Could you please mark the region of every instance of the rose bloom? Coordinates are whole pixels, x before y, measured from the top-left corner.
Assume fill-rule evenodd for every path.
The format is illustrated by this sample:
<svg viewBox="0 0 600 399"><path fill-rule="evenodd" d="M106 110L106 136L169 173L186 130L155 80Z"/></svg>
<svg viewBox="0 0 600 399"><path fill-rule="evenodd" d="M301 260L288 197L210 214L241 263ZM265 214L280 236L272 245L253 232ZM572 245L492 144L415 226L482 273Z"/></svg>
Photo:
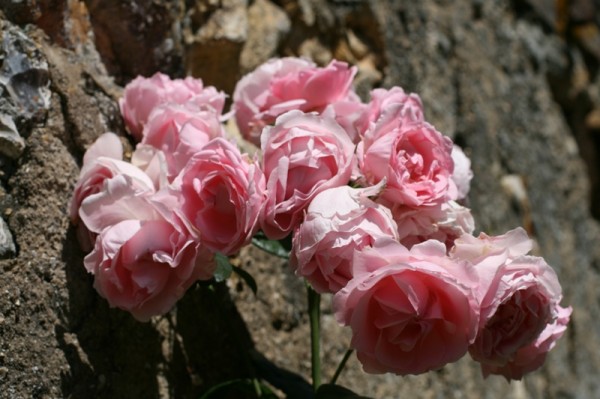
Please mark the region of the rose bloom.
<svg viewBox="0 0 600 399"><path fill-rule="evenodd" d="M401 243L409 248L416 244L432 239L437 240L445 244L448 250L452 248L456 239L464 234L472 234L474 230L474 220L469 209L460 205L454 201L449 201L440 205L417 207L412 207L396 204L385 199L378 199L379 202L389 208L398 227L398 238Z"/></svg>
<svg viewBox="0 0 600 399"><path fill-rule="evenodd" d="M111 307L116 307L128 311L139 321L148 321L150 317L168 312L194 282L200 279L211 279L215 266L211 255L175 225L164 220L124 220L106 229L97 237L94 249L83 261L87 270L94 275L94 286L98 293L108 301Z"/></svg>
<svg viewBox="0 0 600 399"><path fill-rule="evenodd" d="M354 144L358 144L365 130L363 126L366 120L366 113L368 105L361 102L359 97L354 92L350 92L345 100L342 100L328 105L322 113L325 116L334 118L339 125L345 130Z"/></svg>
<svg viewBox="0 0 600 399"><path fill-rule="evenodd" d="M367 247L354 255L354 278L335 295L333 302L336 320L352 329L351 345L357 352L357 356L367 373L419 374L439 368L462 357L475 338L479 321L479 309L473 290L477 282L464 263L455 262L446 256L445 246L440 242L432 240L414 246L410 251L394 240L377 240L373 247Z"/></svg>
<svg viewBox="0 0 600 399"><path fill-rule="evenodd" d="M388 90L380 88L372 90L370 94L371 99L359 123L361 135L363 135L369 128L378 121L385 111L387 113L392 112L394 116L400 123L407 122L423 122L424 120L422 103L420 97L415 93L406 94L402 88L396 86Z"/></svg>
<svg viewBox="0 0 600 399"><path fill-rule="evenodd" d="M505 261L511 261L515 259L528 254L533 247L533 243L524 229L519 227L499 236L492 236L482 233L477 237L470 235L465 235L455 242L455 246L451 252L453 258L467 261L474 265L482 264L486 259L489 263L490 258L499 257L498 265Z"/></svg>
<svg viewBox="0 0 600 399"><path fill-rule="evenodd" d="M452 175L452 179L456 185L458 193L456 199L458 200L466 198L470 189L470 183L473 177L473 173L471 167L471 161L462 150L459 146L455 145L454 144L451 155L454 163L454 169Z"/></svg>
<svg viewBox="0 0 600 399"><path fill-rule="evenodd" d="M143 132L142 145L150 145L164 152L168 170L168 178L170 182L181 171L191 157L213 138L225 136L224 129L219 119L219 115L210 107L201 108L191 104L182 105L168 104L156 108L151 114Z"/></svg>
<svg viewBox="0 0 600 399"><path fill-rule="evenodd" d="M322 112L328 105L346 98L351 92L351 84L356 71L355 67L350 68L346 63L334 60L326 67L320 68L310 61L303 59L290 57L270 60L242 78L237 84L233 96L233 106L237 125L244 138L258 146L260 145L260 135L264 126L273 124L278 116L290 110L300 110L306 112Z"/></svg>
<svg viewBox="0 0 600 399"><path fill-rule="evenodd" d="M484 377L494 374L503 376L508 380L520 380L524 375L541 367L546 359L547 354L556 344L558 340L563 336L570 318L572 311L572 307L564 308L557 306L556 313L557 317L553 322L548 325L532 343L518 350L511 360L502 366L482 363L481 366Z"/></svg>
<svg viewBox="0 0 600 399"><path fill-rule="evenodd" d="M95 237L92 230L85 222L81 223L80 211L85 200L106 190L107 181L117 177L122 180L127 180L126 185L133 191L140 195L154 193L154 185L151 179L140 169L122 160L122 144L114 133L106 133L98 138L94 144L86 151L83 161L83 165L70 202L70 218L72 223L77 226L77 233L80 244L85 251L91 250Z"/></svg>
<svg viewBox="0 0 600 399"><path fill-rule="evenodd" d="M267 180L267 198L261 219L261 227L266 236L272 239L280 239L285 237L300 223L304 211L312 199L320 192L330 188L348 184L352 171L354 146L343 129L333 119L313 114L305 114L300 111L291 111L278 118L274 126L266 127L262 135L263 170Z"/></svg>
<svg viewBox="0 0 600 399"><path fill-rule="evenodd" d="M164 152L150 145L138 143L134 151L131 156L131 164L142 170L152 181L156 190L166 189L169 185L167 160Z"/></svg>
<svg viewBox="0 0 600 399"><path fill-rule="evenodd" d="M134 177L126 174L119 174L104 181L102 190L84 199L81 204L79 214L81 220L90 233L98 234L106 228L122 221L130 219L141 220L150 220L157 219L161 212L153 203L153 198L158 194L153 191L152 186L140 186Z"/></svg>
<svg viewBox="0 0 600 399"><path fill-rule="evenodd" d="M455 240L454 259L464 259L471 262L474 270L479 276L480 283L478 294L481 310L481 324L477 338L469 350L472 357L482 364L482 370L502 369L514 361L518 351L532 344L549 325L556 321L560 308L558 304L562 298L562 291L555 272L542 258L525 255L531 247L531 243L523 229L518 228L498 237L492 237L482 234L477 238L467 235Z"/></svg>
<svg viewBox="0 0 600 399"><path fill-rule="evenodd" d="M381 188L355 189L348 186L342 186L323 191L316 196L309 205L304 220L295 232L290 257L290 265L296 274L306 278L318 293L335 293L345 286L352 277L352 262L354 251L372 245L376 238L383 237L397 238L397 227L389 210L369 199L367 195L376 195Z"/></svg>
<svg viewBox="0 0 600 399"><path fill-rule="evenodd" d="M175 183L180 193L180 208L176 211L182 218L194 236L201 240L204 245L214 251L229 255L237 253L241 247L249 242L258 227L258 219L265 200L265 178L257 163L250 160L246 154L242 155L236 146L221 138L217 138L211 141L190 160Z"/></svg>
<svg viewBox="0 0 600 399"><path fill-rule="evenodd" d="M531 343L556 316L555 312L556 306L562 297L560 286L554 272L541 258L531 257L522 257L499 267L492 276L486 275L492 271L484 270L479 271L485 276L481 279L492 279L486 296L482 299L481 304L482 327L475 342L470 349L472 357L483 364L502 366L509 362L518 350ZM478 269L485 269L482 265Z"/></svg>
<svg viewBox="0 0 600 399"><path fill-rule="evenodd" d="M76 224L79 219L78 213L81 202L88 196L96 193L101 190L104 180L118 174L123 169L129 168L122 163L123 154L123 150L121 142L116 134L109 132L100 136L84 154L82 168L71 199L69 212L72 223ZM100 158L106 158L106 161L95 162Z"/></svg>
<svg viewBox="0 0 600 399"><path fill-rule="evenodd" d="M367 131L362 142L358 144L357 150L358 164L367 184L376 184L386 177L388 185L381 196L392 202L412 207L437 205L457 198L457 188L451 177L454 165L451 155L453 145L451 140L440 133L432 126L426 122L414 122L399 118L397 114L402 105L394 104L383 112L380 118Z"/></svg>
<svg viewBox="0 0 600 399"><path fill-rule="evenodd" d="M141 140L143 128L153 110L162 104L171 103L182 104L188 102L192 102L198 105L208 105L214 109L217 114L221 115L225 101L225 93L217 91L213 86L204 87L201 80L188 77L184 79L176 79L172 80L167 76L161 73L157 73L149 78L139 76L126 85L123 96L119 101L121 113L130 132L137 141Z"/></svg>

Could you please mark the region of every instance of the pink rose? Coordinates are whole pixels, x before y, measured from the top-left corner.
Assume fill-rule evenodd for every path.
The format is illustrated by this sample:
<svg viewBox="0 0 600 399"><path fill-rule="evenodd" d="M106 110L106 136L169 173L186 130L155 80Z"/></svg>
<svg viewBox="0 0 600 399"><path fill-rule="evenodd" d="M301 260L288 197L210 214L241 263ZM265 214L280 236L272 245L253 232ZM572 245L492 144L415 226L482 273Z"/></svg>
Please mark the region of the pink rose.
<svg viewBox="0 0 600 399"><path fill-rule="evenodd" d="M92 164L98 157L103 157L121 160L123 159L123 147L119 138L115 133L107 132L98 137L94 143L87 149L83 157L83 169L87 165Z"/></svg>
<svg viewBox="0 0 600 399"><path fill-rule="evenodd" d="M361 129L361 134L364 134L369 127L377 122L384 112L393 109L394 116L400 125L404 122L423 122L424 120L422 103L420 97L415 93L406 94L402 88L398 87L394 87L388 90L380 88L371 91L371 99L360 123Z"/></svg>
<svg viewBox="0 0 600 399"><path fill-rule="evenodd" d="M155 192L151 182L142 180L131 174L122 173L108 179L104 180L102 190L85 198L81 203L79 210L80 217L86 228L92 233L98 234L106 228L125 220L133 219L138 220L153 220L159 218L159 212L152 202ZM142 171L137 171L140 176L145 175Z"/></svg>
<svg viewBox="0 0 600 399"><path fill-rule="evenodd" d="M77 224L79 217L78 213L81 202L88 196L96 193L101 190L104 180L120 173L120 169L130 169L122 163L123 151L122 145L117 135L109 132L101 135L87 151L84 155L82 168L74 190L70 205L70 219L73 224ZM106 158L106 161L95 162L99 159Z"/></svg>
<svg viewBox="0 0 600 399"><path fill-rule="evenodd" d="M395 104L383 111L379 119L367 131L362 142L358 144L357 155L360 169L367 183L374 185L386 177L387 185L382 196L392 202L412 207L437 205L457 198L456 186L451 177L454 163L451 156L452 146L451 140L440 133L432 126L426 122L415 122L403 120L397 116L400 105Z"/></svg>
<svg viewBox="0 0 600 399"><path fill-rule="evenodd" d="M225 93L217 91L213 86L205 87L200 79L187 78L171 80L167 75L157 73L150 78L139 76L128 84L125 88L123 95L119 102L120 109L126 124L133 137L137 140L142 139L142 130L153 110L158 106L169 103L183 104L187 102L193 102L199 106L208 105L214 109L217 114L221 115L225 101Z"/></svg>
<svg viewBox="0 0 600 399"><path fill-rule="evenodd" d="M481 366L484 377L493 374L502 375L508 380L519 380L527 373L534 371L542 366L546 358L547 353L555 346L557 341L561 338L566 330L572 311L572 307L564 308L557 306L556 312L557 315L553 322L548 324L538 337L529 345L518 350L511 360L503 366L499 366L483 363Z"/></svg>
<svg viewBox="0 0 600 399"><path fill-rule="evenodd" d="M349 94L352 81L356 71L355 67L349 68L346 63L334 60L326 67L320 68L308 60L290 57L279 59L273 59L260 66L254 71L243 77L236 86L233 96L233 108L235 112L236 122L243 137L256 145L260 145L260 135L263 127L274 123L278 116L290 110L300 110L306 112L321 112L330 104L346 98Z"/></svg>
<svg viewBox="0 0 600 399"><path fill-rule="evenodd" d="M352 169L354 146L343 129L332 119L312 114L305 114L300 111L291 111L277 118L275 126L265 128L262 137L263 168L267 181L267 198L261 220L261 227L266 236L272 239L281 239L290 233L300 222L305 208L318 193L329 188L345 185L349 182Z"/></svg>
<svg viewBox="0 0 600 399"><path fill-rule="evenodd" d="M246 154L242 155L236 146L221 138L216 138L209 143L193 157L175 182L181 193L181 201L180 208L177 212L195 237L199 238L202 243L213 251L231 255L238 252L241 247L249 242L258 227L258 220L265 198L265 178L257 163L250 161Z"/></svg>
<svg viewBox="0 0 600 399"><path fill-rule="evenodd" d="M333 303L336 319L352 329L351 346L355 349L365 371L371 373L418 374L437 369L462 357L475 337L479 321L479 310L473 291L476 281L464 264L455 262L445 256L446 250L442 243L432 240L414 246L410 251L400 244L392 240L380 240L372 247L367 247L354 255L354 278L335 295Z"/></svg>
<svg viewBox="0 0 600 399"><path fill-rule="evenodd" d="M128 163L121 160L122 154L122 146L117 136L109 133L100 137L84 156L84 163L74 190L70 205L70 218L72 223L77 226L77 233L80 244L83 250L87 251L91 250L95 237L94 233L98 233L102 230L90 226L90 222L82 212L81 208L107 189L107 182L117 178L128 181L124 184L139 196L154 193L154 185L151 179L140 169Z"/></svg>
<svg viewBox="0 0 600 399"><path fill-rule="evenodd" d="M499 236L492 236L482 233L477 237L470 235L464 235L455 241L455 246L451 252L453 259L465 260L474 265L478 265L485 262L489 264L492 260L497 267L507 261L511 261L515 259L528 254L533 247L533 243L524 229L519 227Z"/></svg>
<svg viewBox="0 0 600 399"><path fill-rule="evenodd" d="M454 163L454 169L452 175L452 179L456 185L458 191L457 200L466 198L470 189L470 183L473 177L473 173L471 169L471 162L459 146L455 145L454 144L451 155Z"/></svg>
<svg viewBox="0 0 600 399"><path fill-rule="evenodd" d="M517 229L498 237L490 237L483 234L476 238L466 235L455 241L455 248L452 254L455 259L463 259L472 263L473 269L479 276L480 283L477 294L481 309L480 329L477 338L469 350L472 357L482 364L482 368L491 367L504 367L514 359L518 351L534 342L545 328L556 319L559 303L562 297L562 291L555 272L542 258L525 255L531 247L531 243L523 229Z"/></svg>
<svg viewBox="0 0 600 399"><path fill-rule="evenodd" d="M474 227L474 220L469 209L462 206L453 201L434 206L412 207L395 204L385 199L380 199L377 201L391 209L392 215L398 226L399 241L404 245L409 248L416 244L432 239L437 240L445 244L448 250L452 248L456 239L464 234L472 234Z"/></svg>
<svg viewBox="0 0 600 399"><path fill-rule="evenodd" d="M131 156L131 164L137 167L145 173L152 181L156 190L167 188L169 184L168 175L168 169L167 160L164 152L150 145L138 143L135 150Z"/></svg>
<svg viewBox="0 0 600 399"><path fill-rule="evenodd" d="M170 181L181 171L191 157L213 138L224 137L225 133L217 113L210 108L200 108L192 104L182 105L168 104L157 108L152 112L144 129L141 144L150 145L164 152L168 169L168 177Z"/></svg>
<svg viewBox="0 0 600 399"><path fill-rule="evenodd" d="M97 237L94 250L83 260L87 270L94 275L94 286L100 295L107 299L111 307L116 307L130 312L137 320L148 321L152 316L163 314L170 310L192 284L199 279L208 279L212 277L215 268L211 254L201 248L198 244L166 220L141 221L137 220L125 220L106 229Z"/></svg>
<svg viewBox="0 0 600 399"><path fill-rule="evenodd" d="M374 202L366 196L378 194L379 187L372 187L368 189L354 189L348 186L342 186L322 191L312 200L302 223L295 232L290 260L290 266L295 270L296 274L306 278L318 293L335 293L345 286L352 277L352 261L354 252L372 244L376 238L383 237L397 238L397 228L388 209Z"/></svg>
<svg viewBox="0 0 600 399"><path fill-rule="evenodd" d="M360 101L360 98L351 91L346 100L339 101L331 104L326 107L322 114L325 116L334 118L339 125L346 131L353 143L357 144L360 142L364 129L362 125L366 119L365 117L368 106Z"/></svg>
<svg viewBox="0 0 600 399"><path fill-rule="evenodd" d="M482 326L476 340L469 350L473 358L483 364L498 366L504 366L514 357L518 350L530 344L556 316L554 312L561 297L561 289L554 272L541 258L533 257L523 257L498 267L494 272L486 268L483 264L476 267L482 278L482 284L492 279L486 294L481 300L481 320Z"/></svg>

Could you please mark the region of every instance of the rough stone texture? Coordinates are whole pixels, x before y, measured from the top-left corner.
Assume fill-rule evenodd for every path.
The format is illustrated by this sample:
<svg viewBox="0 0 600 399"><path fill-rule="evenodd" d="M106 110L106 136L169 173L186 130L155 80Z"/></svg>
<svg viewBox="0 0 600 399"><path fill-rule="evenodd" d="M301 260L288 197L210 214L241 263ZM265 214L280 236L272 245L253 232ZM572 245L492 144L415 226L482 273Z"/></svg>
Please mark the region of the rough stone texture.
<svg viewBox="0 0 600 399"><path fill-rule="evenodd" d="M247 39L243 47L240 57L241 71L245 73L252 71L266 60L275 56L278 47L283 38L290 32L291 26L291 22L287 14L279 7L267 0L258 0L248 7L247 15L248 21L248 26L252 27L247 34Z"/></svg>
<svg viewBox="0 0 600 399"><path fill-rule="evenodd" d="M0 114L0 153L9 158L16 159L21 155L24 149L25 145L24 139L19 134L16 126L11 116L6 114Z"/></svg>
<svg viewBox="0 0 600 399"><path fill-rule="evenodd" d="M108 70L120 82L124 83L139 75L148 76L158 71L173 74L182 74L181 61L182 54L181 31L179 23L180 15L183 11L183 1L136 1L86 0L85 4L89 10L90 20L93 29L96 46Z"/></svg>
<svg viewBox="0 0 600 399"><path fill-rule="evenodd" d="M186 47L185 64L187 74L202 78L207 84L214 85L221 89L231 93L239 76L241 51L248 36L248 21L247 0L225 0L220 2L208 1L200 1L186 13L190 21L184 32ZM222 3L219 8L218 3Z"/></svg>
<svg viewBox="0 0 600 399"><path fill-rule="evenodd" d="M12 235L4 219L0 218L0 259L5 259L16 255L16 250Z"/></svg>
<svg viewBox="0 0 600 399"><path fill-rule="evenodd" d="M400 0L230 0L103 2L97 1L1 1L1 30L32 44L26 61L46 62L50 94L41 117L17 126L26 146L12 158L0 150L0 213L11 231L15 249L0 261L0 398L193 398L220 380L267 373L258 352L278 366L309 378L308 328L303 283L290 273L284 262L248 247L234 260L255 276L260 288L256 297L235 276L225 284L194 286L172 312L147 324L136 323L127 313L112 309L95 293L67 215L68 204L84 150L104 131L116 131L127 142L116 102L121 90L112 79L122 84L138 73L148 75L160 70L179 76L185 70L230 93L237 78L272 55L306 55L323 65L334 57L358 65L357 90L365 97L372 87L399 85L422 96L427 118L466 149L472 160L475 177L469 198L479 229L495 235L522 224L536 240L536 250L556 269L564 287L564 304L574 306L571 326L542 369L511 385L496 376L483 380L475 363L466 358L439 371L416 377L366 376L354 357L338 382L362 394L378 398L600 398L600 352L600 275L600 229L590 210L599 215L600 79L593 49L594 33L581 34L578 26L598 27L597 23L576 13L592 2L581 1L554 20L556 1ZM349 343L349 333L333 321L328 297L323 300L323 363L325 380L329 378ZM0 102L0 114L14 115L10 101ZM5 70L7 59L2 52L0 70Z"/></svg>
<svg viewBox="0 0 600 399"><path fill-rule="evenodd" d="M0 104L3 116L2 124L10 130L15 123L18 128L25 129L32 123L41 122L45 117L50 98L48 66L46 61L34 42L27 33L11 24L0 20L0 33L2 41L0 52L2 63L0 70ZM7 156L16 157L22 150L16 142L11 151L3 151ZM13 143L17 140L12 138ZM13 132L18 135L18 131Z"/></svg>

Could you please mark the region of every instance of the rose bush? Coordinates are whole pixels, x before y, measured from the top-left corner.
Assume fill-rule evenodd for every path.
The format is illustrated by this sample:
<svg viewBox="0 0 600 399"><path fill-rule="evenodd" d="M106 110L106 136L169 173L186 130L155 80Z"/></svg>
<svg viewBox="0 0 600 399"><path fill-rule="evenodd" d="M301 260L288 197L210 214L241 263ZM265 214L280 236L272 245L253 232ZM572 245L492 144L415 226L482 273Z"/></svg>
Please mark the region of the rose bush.
<svg viewBox="0 0 600 399"><path fill-rule="evenodd" d="M319 396L319 293L333 293L335 319L352 330L351 346L367 373L419 374L440 368L468 353L480 364L483 375L498 374L514 380L539 367L566 329L572 310L561 306L562 294L555 271L541 258L528 255L533 243L522 228L498 236L472 235L476 225L466 204L473 172L467 155L425 120L421 98L398 87L372 90L369 102L363 102L350 87L356 68L335 60L323 68L297 57L269 61L244 77L235 88L232 108L241 136L261 147L253 158L239 150L222 124L225 95L195 79L172 80L164 75L136 79L126 86L120 105L125 122L137 144L129 162L123 159L121 140L114 134L105 134L86 152L70 206L71 221L77 226L82 246L91 251L83 262L94 278L94 287L111 305L128 311L142 322L168 311L196 280L221 281L234 271L256 292L256 284L247 272L227 261L249 243L287 259L296 274L306 279L311 331L313 386Z"/></svg>

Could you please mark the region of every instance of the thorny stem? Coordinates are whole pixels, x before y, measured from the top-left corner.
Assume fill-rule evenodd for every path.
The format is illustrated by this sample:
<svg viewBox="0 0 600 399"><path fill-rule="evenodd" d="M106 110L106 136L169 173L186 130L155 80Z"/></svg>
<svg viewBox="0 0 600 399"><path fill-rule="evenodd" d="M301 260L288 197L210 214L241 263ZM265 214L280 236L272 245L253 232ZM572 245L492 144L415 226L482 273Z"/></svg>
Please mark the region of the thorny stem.
<svg viewBox="0 0 600 399"><path fill-rule="evenodd" d="M312 382L314 390L316 391L320 385L321 381L320 356L320 294L316 292L313 288L307 285L307 291L309 315L311 335L311 360Z"/></svg>

